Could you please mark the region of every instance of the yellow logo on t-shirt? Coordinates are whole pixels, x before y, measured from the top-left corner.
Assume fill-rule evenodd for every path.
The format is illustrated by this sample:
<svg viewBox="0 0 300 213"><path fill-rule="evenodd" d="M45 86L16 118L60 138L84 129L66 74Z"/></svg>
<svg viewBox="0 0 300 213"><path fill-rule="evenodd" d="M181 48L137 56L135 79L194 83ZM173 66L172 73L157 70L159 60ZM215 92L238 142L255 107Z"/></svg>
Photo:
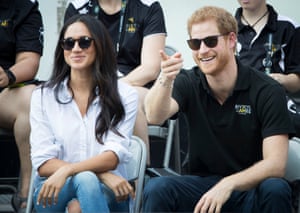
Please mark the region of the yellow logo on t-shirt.
<svg viewBox="0 0 300 213"><path fill-rule="evenodd" d="M0 20L0 26L3 27L8 27L9 23L9 20Z"/></svg>
<svg viewBox="0 0 300 213"><path fill-rule="evenodd" d="M251 106L249 105L242 105L236 104L235 106L235 110L238 114L242 115L251 114Z"/></svg>
<svg viewBox="0 0 300 213"><path fill-rule="evenodd" d="M134 21L134 17L130 17L129 19L128 17L128 22L126 26L126 32L133 33L137 32L136 31L136 23Z"/></svg>

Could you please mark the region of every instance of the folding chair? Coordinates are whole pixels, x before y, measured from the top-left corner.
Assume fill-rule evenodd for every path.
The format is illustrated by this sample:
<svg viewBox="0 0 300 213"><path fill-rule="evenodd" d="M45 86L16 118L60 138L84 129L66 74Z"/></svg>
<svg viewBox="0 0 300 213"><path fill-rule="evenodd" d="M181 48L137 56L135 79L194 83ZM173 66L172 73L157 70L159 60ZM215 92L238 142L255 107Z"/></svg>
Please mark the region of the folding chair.
<svg viewBox="0 0 300 213"><path fill-rule="evenodd" d="M297 208L297 213L300 213L300 139L295 137L289 141L289 149L287 166L285 178L289 181L291 182L292 187L294 194L293 192L294 198L293 203Z"/></svg>
<svg viewBox="0 0 300 213"><path fill-rule="evenodd" d="M130 213L138 213L140 212L144 183L144 178L147 160L147 151L146 147L145 142L140 139L139 137L135 136L133 136L131 142L129 149L130 149L131 153L133 153L133 159L128 163L126 167L127 167L128 180L131 181L135 180L137 181L136 188L135 193L136 191L136 196L134 201L131 203L133 204L130 208Z"/></svg>
<svg viewBox="0 0 300 213"><path fill-rule="evenodd" d="M178 124L177 119L169 119L165 124L161 126L151 125L148 126L148 133L151 140L151 137L157 137L162 139L165 140L165 146L163 158L163 162L162 167L150 167L146 169L146 172L150 177L155 176L160 176L179 175L180 171L180 164L179 137ZM174 156L173 154L174 160L174 169L171 169L170 162L172 152L174 149Z"/></svg>
<svg viewBox="0 0 300 213"><path fill-rule="evenodd" d="M0 212L7 212L12 210L11 202L10 201L13 194L17 193L19 185L19 172L20 167L19 154L18 149L16 145L14 135L12 130L0 128L0 171Z"/></svg>
<svg viewBox="0 0 300 213"><path fill-rule="evenodd" d="M132 136L131 142L129 148L130 152L133 153L133 157L131 161L126 165L126 168L128 176L128 180L131 181L137 181L136 188L135 193L136 191L136 196L134 200L131 200L130 205L130 213L138 213L140 212L144 182L144 176L146 167L147 157L147 151L145 143L139 138L136 136ZM32 174L31 179L29 191L27 205L26 209L26 213L31 213L32 211L32 204L34 185L35 170L32 170Z"/></svg>

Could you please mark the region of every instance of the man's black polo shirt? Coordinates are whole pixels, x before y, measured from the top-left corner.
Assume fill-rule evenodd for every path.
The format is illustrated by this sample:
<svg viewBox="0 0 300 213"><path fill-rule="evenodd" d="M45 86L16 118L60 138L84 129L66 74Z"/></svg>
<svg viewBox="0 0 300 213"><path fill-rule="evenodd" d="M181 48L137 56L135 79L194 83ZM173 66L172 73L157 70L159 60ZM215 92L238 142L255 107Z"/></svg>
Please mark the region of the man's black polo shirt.
<svg viewBox="0 0 300 213"><path fill-rule="evenodd" d="M293 133L293 128L287 111L285 93L282 87L276 82L264 74L238 63L238 78L232 94L228 98L223 105L220 105L213 96L209 88L204 74L196 67L190 70L182 70L176 79L174 85L173 96L179 105L180 111L186 115L189 128L189 156L190 170L191 174L204 175L218 175L225 176L245 169L262 159L262 142L264 138L272 135Z"/></svg>

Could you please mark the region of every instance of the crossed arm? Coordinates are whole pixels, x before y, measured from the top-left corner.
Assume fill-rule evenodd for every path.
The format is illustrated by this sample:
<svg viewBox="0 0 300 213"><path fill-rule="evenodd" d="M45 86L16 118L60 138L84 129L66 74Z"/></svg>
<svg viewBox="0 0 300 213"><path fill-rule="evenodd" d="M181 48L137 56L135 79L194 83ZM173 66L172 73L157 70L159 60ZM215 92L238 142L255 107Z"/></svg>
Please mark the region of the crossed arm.
<svg viewBox="0 0 300 213"><path fill-rule="evenodd" d="M37 73L39 66L40 56L38 53L32 52L21 52L16 54L16 63L9 69L12 71L16 78L16 83L17 83L33 79ZM9 80L6 74L1 66L0 67L0 87L5 87L9 84Z"/></svg>

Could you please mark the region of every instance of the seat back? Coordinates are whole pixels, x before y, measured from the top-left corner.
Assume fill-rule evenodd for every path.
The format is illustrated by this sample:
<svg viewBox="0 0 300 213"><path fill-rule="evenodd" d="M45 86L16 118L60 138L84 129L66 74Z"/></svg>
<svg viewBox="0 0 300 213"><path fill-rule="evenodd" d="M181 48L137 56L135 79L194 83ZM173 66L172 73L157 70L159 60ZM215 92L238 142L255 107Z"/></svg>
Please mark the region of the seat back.
<svg viewBox="0 0 300 213"><path fill-rule="evenodd" d="M128 176L128 180L133 181L133 180L137 180L135 193L136 191L136 197L134 201L132 203L130 208L130 212L132 213L136 213L140 212L144 182L144 178L147 160L147 151L145 143L140 138L136 136L132 136L132 137L129 149L132 154L133 154L133 158L127 163L126 168Z"/></svg>
<svg viewBox="0 0 300 213"><path fill-rule="evenodd" d="M172 151L172 147L174 136L175 128L176 124L176 120L170 119L162 126L150 125L148 127L148 133L150 137L157 137L165 140L165 147L163 159L163 167L169 167L171 153Z"/></svg>
<svg viewBox="0 0 300 213"><path fill-rule="evenodd" d="M165 144L164 145L164 149L162 167L158 167L154 166L147 168L146 172L150 177L155 176L178 175L181 173L180 156L179 132L178 125L178 119L168 119L165 124L161 126L149 125L148 128L148 132L150 139L150 143L151 141L150 148L152 145L151 137L156 137L162 139L161 143ZM151 160L153 160L153 156L156 156L158 152L151 148ZM172 165L169 164L172 158Z"/></svg>
<svg viewBox="0 0 300 213"><path fill-rule="evenodd" d="M166 44L164 51L165 49L165 53L170 56L177 52L177 51L174 47L167 45Z"/></svg>
<svg viewBox="0 0 300 213"><path fill-rule="evenodd" d="M294 138L289 141L289 149L287 165L286 174L285 178L290 181L300 180L300 139L298 138Z"/></svg>
<svg viewBox="0 0 300 213"><path fill-rule="evenodd" d="M300 213L300 164L300 139L295 137L289 141L289 148L287 165L285 178L289 181L293 183L295 183L295 185L293 184L293 204L297 209L297 213Z"/></svg>

